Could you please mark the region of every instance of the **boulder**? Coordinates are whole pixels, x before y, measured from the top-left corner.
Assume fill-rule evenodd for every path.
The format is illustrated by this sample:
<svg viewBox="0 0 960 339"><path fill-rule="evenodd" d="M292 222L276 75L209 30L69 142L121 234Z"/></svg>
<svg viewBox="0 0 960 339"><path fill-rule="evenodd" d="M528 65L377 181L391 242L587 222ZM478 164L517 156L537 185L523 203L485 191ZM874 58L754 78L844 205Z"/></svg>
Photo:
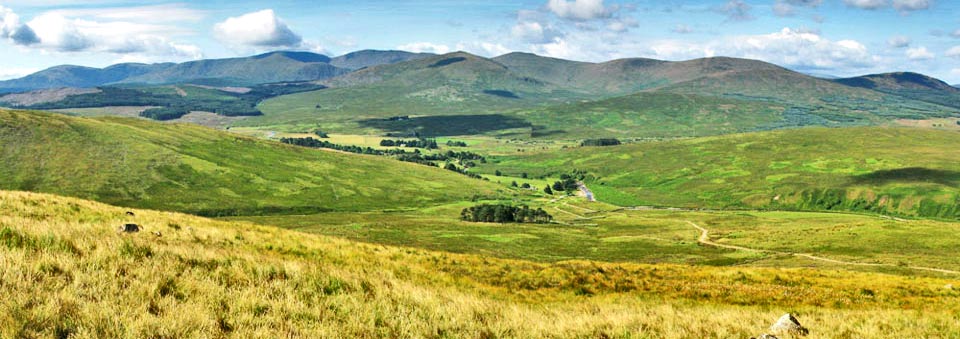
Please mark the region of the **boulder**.
<svg viewBox="0 0 960 339"><path fill-rule="evenodd" d="M806 336L809 332L808 329L802 326L796 318L791 314L787 313L782 316L770 327L769 332L775 335Z"/></svg>

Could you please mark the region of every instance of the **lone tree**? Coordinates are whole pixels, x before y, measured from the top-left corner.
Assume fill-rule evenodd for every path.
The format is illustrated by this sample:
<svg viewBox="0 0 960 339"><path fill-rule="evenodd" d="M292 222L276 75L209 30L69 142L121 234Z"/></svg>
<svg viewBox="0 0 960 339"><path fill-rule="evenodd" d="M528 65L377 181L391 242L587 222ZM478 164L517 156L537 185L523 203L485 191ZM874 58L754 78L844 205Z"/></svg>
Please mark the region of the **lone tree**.
<svg viewBox="0 0 960 339"><path fill-rule="evenodd" d="M549 185L548 185L544 188L544 192L549 195L553 195L553 191Z"/></svg>

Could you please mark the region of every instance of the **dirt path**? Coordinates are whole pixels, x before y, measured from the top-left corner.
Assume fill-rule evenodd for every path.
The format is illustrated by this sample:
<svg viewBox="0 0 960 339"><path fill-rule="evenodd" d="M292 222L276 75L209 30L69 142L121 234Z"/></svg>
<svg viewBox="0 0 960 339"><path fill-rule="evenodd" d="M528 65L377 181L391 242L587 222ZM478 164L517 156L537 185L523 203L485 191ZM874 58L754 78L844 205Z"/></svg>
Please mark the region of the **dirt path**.
<svg viewBox="0 0 960 339"><path fill-rule="evenodd" d="M709 239L709 231L706 229L690 221L685 221L690 225L700 231L701 233L697 240L701 244L714 247L735 250L763 253L779 254L784 255L790 255L816 261L826 262L836 264L852 266L881 267L899 267L892 264L868 263L863 263L839 260L816 256L810 254L786 252L780 251L757 249L733 245L729 245L717 243ZM960 275L960 271L918 266L906 266L911 269L949 274Z"/></svg>

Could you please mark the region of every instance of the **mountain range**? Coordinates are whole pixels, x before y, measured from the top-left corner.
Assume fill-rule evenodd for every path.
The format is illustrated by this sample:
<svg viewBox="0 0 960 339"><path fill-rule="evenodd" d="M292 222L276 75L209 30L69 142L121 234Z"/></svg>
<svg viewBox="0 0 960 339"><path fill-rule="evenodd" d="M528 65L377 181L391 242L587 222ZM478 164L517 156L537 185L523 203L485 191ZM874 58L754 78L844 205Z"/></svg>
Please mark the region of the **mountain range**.
<svg viewBox="0 0 960 339"><path fill-rule="evenodd" d="M124 63L101 68L67 65L56 66L18 79L0 81L0 93L10 93L44 89L70 87L95 87L109 85L156 85L186 83L220 86L245 86L265 83L307 81L325 79L348 73L354 70L386 63L399 62L429 56L427 54L398 51L380 51L366 50L351 53L333 58L309 52L278 51L242 58L215 59L176 63L141 64L137 63Z"/></svg>
<svg viewBox="0 0 960 339"><path fill-rule="evenodd" d="M364 50L332 58L316 53L281 51L240 58L204 60L175 64L120 64L101 69L61 65L23 78L0 82L0 91L10 92L45 88L123 86L153 94L152 86L188 84L215 86L249 87L269 83L312 82L317 90L272 90L247 99L263 114L232 123L239 126L271 127L279 130L300 131L319 127L333 132L370 134L414 131L428 136L509 132L527 136L584 137L600 135L623 137L666 137L729 133L814 125L831 126L883 124L895 119L920 119L955 116L960 105L960 90L932 77L916 73L902 72L833 79L812 76L762 61L725 57L715 57L680 61L628 58L596 63L566 60L516 52L489 58L458 51L441 55L395 51ZM120 102L104 94L69 91L57 95L41 92L36 95L59 100L65 95L86 106L130 106L130 100ZM59 103L47 100L43 106L18 105L27 108L71 108L66 100ZM40 102L27 96L15 102ZM235 115L227 104L222 115ZM413 119L389 119L412 115Z"/></svg>

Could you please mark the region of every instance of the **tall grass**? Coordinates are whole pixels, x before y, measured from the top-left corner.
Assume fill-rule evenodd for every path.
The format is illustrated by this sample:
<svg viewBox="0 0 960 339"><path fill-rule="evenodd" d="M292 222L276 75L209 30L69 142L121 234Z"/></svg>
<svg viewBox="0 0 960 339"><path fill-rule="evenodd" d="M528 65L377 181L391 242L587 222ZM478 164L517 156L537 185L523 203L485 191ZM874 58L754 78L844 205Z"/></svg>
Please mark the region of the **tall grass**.
<svg viewBox="0 0 960 339"><path fill-rule="evenodd" d="M136 217L126 217L123 209L76 199L21 192L0 192L0 229L6 229L0 252L0 338L60 337L79 338L293 337L312 338L635 338L744 337L761 334L783 312L793 312L812 330L811 338L864 337L959 337L957 315L960 291L945 287L954 280L804 269L716 268L675 265L634 265L577 261L546 264L364 244L243 223L221 222L186 215L136 210ZM117 233L117 226L132 219L144 227L144 233ZM12 239L51 239L27 246L30 241L6 241ZM75 250L64 250L56 243L70 243Z"/></svg>

